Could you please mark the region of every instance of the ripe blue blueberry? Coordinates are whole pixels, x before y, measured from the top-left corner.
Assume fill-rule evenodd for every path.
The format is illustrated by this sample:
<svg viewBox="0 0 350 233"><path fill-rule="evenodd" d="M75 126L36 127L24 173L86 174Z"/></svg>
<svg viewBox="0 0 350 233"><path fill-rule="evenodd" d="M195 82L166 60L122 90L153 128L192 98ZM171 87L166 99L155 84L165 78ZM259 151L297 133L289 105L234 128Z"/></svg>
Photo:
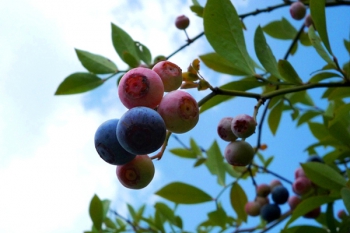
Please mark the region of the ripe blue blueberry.
<svg viewBox="0 0 350 233"><path fill-rule="evenodd" d="M128 152L121 146L116 136L116 130L119 119L112 119L105 122L100 125L95 133L94 140L96 150L102 159L108 163L114 165L122 165L127 163L134 159L136 155Z"/></svg>
<svg viewBox="0 0 350 233"><path fill-rule="evenodd" d="M161 147L165 139L166 133L166 129L165 124L162 118L159 113L154 110L150 108L144 107L134 107L127 111L121 118L118 124L116 133L119 141L122 146L128 151L133 154L139 155L152 153Z"/></svg>
<svg viewBox="0 0 350 233"><path fill-rule="evenodd" d="M317 155L312 155L307 158L307 162L317 162L324 163L324 160L320 157Z"/></svg>
<svg viewBox="0 0 350 233"><path fill-rule="evenodd" d="M276 204L267 204L263 206L262 207L260 213L261 216L265 221L270 222L271 222L277 219L281 216L281 211L280 207Z"/></svg>
<svg viewBox="0 0 350 233"><path fill-rule="evenodd" d="M283 204L287 202L289 197L289 193L287 189L284 186L280 185L272 189L271 196L272 194L272 200L277 204Z"/></svg>

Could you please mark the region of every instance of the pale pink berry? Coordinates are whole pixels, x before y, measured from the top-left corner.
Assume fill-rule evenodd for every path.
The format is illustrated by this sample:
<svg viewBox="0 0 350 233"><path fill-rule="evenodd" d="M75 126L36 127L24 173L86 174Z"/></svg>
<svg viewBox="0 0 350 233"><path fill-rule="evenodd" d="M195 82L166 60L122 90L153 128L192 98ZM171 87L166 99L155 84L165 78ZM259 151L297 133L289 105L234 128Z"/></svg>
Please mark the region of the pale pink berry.
<svg viewBox="0 0 350 233"><path fill-rule="evenodd" d="M250 216L258 216L260 213L261 206L258 202L252 201L246 203L244 209L246 213Z"/></svg>
<svg viewBox="0 0 350 233"><path fill-rule="evenodd" d="M288 203L291 210L294 210L301 202L302 201L300 197L294 195L294 196L289 197L288 199Z"/></svg>
<svg viewBox="0 0 350 233"><path fill-rule="evenodd" d="M306 27L309 27L314 24L310 14L308 14L305 19L305 23L304 23Z"/></svg>
<svg viewBox="0 0 350 233"><path fill-rule="evenodd" d="M312 187L312 182L306 177L300 176L294 181L292 186L294 193L299 194L297 195L302 195L308 192Z"/></svg>
<svg viewBox="0 0 350 233"><path fill-rule="evenodd" d="M301 177L306 177L304 170L300 167L295 170L295 174L293 175L295 175L295 179L298 179L296 178L303 176Z"/></svg>
<svg viewBox="0 0 350 233"><path fill-rule="evenodd" d="M233 118L231 125L231 129L232 131L237 137L242 138L246 138L250 136L254 133L255 133L256 125L257 125L256 122L253 117L250 116L246 114L242 114Z"/></svg>
<svg viewBox="0 0 350 233"><path fill-rule="evenodd" d="M224 154L227 162L232 165L237 166L245 166L251 163L255 153L254 150L250 144L245 141L233 141L228 144L225 149Z"/></svg>
<svg viewBox="0 0 350 233"><path fill-rule="evenodd" d="M290 6L290 13L293 19L300 20L304 18L306 14L306 6L301 2L298 1L293 3Z"/></svg>
<svg viewBox="0 0 350 233"><path fill-rule="evenodd" d="M219 122L217 128L217 132L220 138L224 140L225 141L234 141L237 139L236 135L232 132L231 128L231 124L233 119L232 117L223 117Z"/></svg>
<svg viewBox="0 0 350 233"><path fill-rule="evenodd" d="M169 92L177 89L181 86L182 82L182 71L180 67L173 63L168 61L160 61L151 69L154 71L159 75L162 80L164 86L164 90L165 92Z"/></svg>

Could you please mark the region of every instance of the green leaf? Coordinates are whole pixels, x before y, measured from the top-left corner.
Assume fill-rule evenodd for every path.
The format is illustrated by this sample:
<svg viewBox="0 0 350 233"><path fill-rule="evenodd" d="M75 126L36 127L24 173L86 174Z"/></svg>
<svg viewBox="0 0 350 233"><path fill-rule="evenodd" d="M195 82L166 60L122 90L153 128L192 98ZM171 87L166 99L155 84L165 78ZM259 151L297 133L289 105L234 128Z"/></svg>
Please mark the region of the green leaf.
<svg viewBox="0 0 350 233"><path fill-rule="evenodd" d="M284 81L291 83L298 84L302 84L302 81L297 73L294 69L292 65L286 60L279 60L278 63L278 70L282 77Z"/></svg>
<svg viewBox="0 0 350 233"><path fill-rule="evenodd" d="M343 40L344 44L344 45L350 55L350 41L349 41L345 39Z"/></svg>
<svg viewBox="0 0 350 233"><path fill-rule="evenodd" d="M150 51L146 46L139 42L135 42L135 44L138 55L141 59L143 61L148 65L151 65L152 61L152 56Z"/></svg>
<svg viewBox="0 0 350 233"><path fill-rule="evenodd" d="M224 229L226 225L227 219L227 215L223 208L221 207L220 207L216 210L208 213L209 222L210 221L212 225L217 226L219 226Z"/></svg>
<svg viewBox="0 0 350 233"><path fill-rule="evenodd" d="M319 73L311 77L312 78L308 81L311 83L317 83L323 80L336 77L340 77L341 78L342 76L338 74L331 72L321 72L323 73Z"/></svg>
<svg viewBox="0 0 350 233"><path fill-rule="evenodd" d="M308 178L314 183L323 188L333 190L340 191L340 189L344 187L346 183L346 181L342 175L341 175L336 171L328 165L322 163L316 162L308 162L301 165Z"/></svg>
<svg viewBox="0 0 350 233"><path fill-rule="evenodd" d="M102 200L103 210L103 214L104 218L107 216L109 209L111 201L106 199L104 200Z"/></svg>
<svg viewBox="0 0 350 233"><path fill-rule="evenodd" d="M97 230L101 230L102 225L104 217L103 212L103 205L101 201L97 195L95 194L92 199L90 203L89 211L90 217L92 221L94 226Z"/></svg>
<svg viewBox="0 0 350 233"><path fill-rule="evenodd" d="M255 73L253 64L246 48L241 21L235 9L230 0L208 0L206 4L203 17L204 17L204 32L209 42L215 51L221 56L232 63L236 67L246 74L252 75Z"/></svg>
<svg viewBox="0 0 350 233"><path fill-rule="evenodd" d="M239 219L245 222L247 221L247 214L244 209L245 204L249 201L248 200L246 194L240 185L236 182L232 185L230 192L230 201L231 205L235 211Z"/></svg>
<svg viewBox="0 0 350 233"><path fill-rule="evenodd" d="M306 90L297 92L291 93L289 93L285 95L289 100L292 104L302 103L303 104L310 106L314 106L314 102L313 101L309 95Z"/></svg>
<svg viewBox="0 0 350 233"><path fill-rule="evenodd" d="M105 223L106 227L113 229L115 229L116 231L117 227L116 225L110 218L106 217L104 220L104 225Z"/></svg>
<svg viewBox="0 0 350 233"><path fill-rule="evenodd" d="M346 104L343 104L338 107L334 112L334 117L329 122L328 127L330 127L335 123L344 119L346 120L350 118L350 103Z"/></svg>
<svg viewBox="0 0 350 233"><path fill-rule="evenodd" d="M165 204L160 202L157 202L154 207L155 207L156 210L163 215L164 218L166 219L171 223L175 225L176 223L175 218L174 211Z"/></svg>
<svg viewBox="0 0 350 233"><path fill-rule="evenodd" d="M121 59L129 65L131 64L127 63L131 61L126 61L123 59L130 59L130 57L135 58L137 62L139 65L138 51L137 53L135 43L129 34L122 29L116 25L112 23L111 25L112 35L112 39L113 45L117 53ZM130 55L125 55L126 53ZM132 66L130 67L134 67L136 66Z"/></svg>
<svg viewBox="0 0 350 233"><path fill-rule="evenodd" d="M196 162L194 163L193 167L196 167L201 165L206 162L207 158L201 157L202 158L197 158Z"/></svg>
<svg viewBox="0 0 350 233"><path fill-rule="evenodd" d="M264 31L265 32L272 37L277 39L281 39L285 40L294 39L297 33L297 31L292 25L289 21L284 18L283 18L279 21L273 21L266 25L262 28Z"/></svg>
<svg viewBox="0 0 350 233"><path fill-rule="evenodd" d="M206 165L211 173L211 174L216 175L217 175L217 181L219 185L225 186L225 165L224 160L222 155L218 144L217 141L214 141L210 148L207 151L207 156Z"/></svg>
<svg viewBox="0 0 350 233"><path fill-rule="evenodd" d="M284 104L283 103L283 99L281 99L272 109L268 117L268 124L273 135L275 135L279 124L281 119Z"/></svg>
<svg viewBox="0 0 350 233"><path fill-rule="evenodd" d="M226 84L220 87L220 88L225 90L246 91L263 85L265 84L258 81L254 78L248 77L250 78L245 78L238 81L234 81ZM221 95L216 95L208 101L202 105L200 109L200 113L202 113L211 108L218 105L223 102L231 99L234 97Z"/></svg>
<svg viewBox="0 0 350 233"><path fill-rule="evenodd" d="M183 158L197 158L197 156L195 152L191 150L183 148L175 148L168 150L175 155L176 155Z"/></svg>
<svg viewBox="0 0 350 233"><path fill-rule="evenodd" d="M327 128L323 124L315 122L309 122L308 125L313 135L319 140L321 140L325 138L329 135L329 132Z"/></svg>
<svg viewBox="0 0 350 233"><path fill-rule="evenodd" d="M235 170L232 165L228 164L229 163L224 163L226 172L231 176L235 178L236 178L240 177L242 173Z"/></svg>
<svg viewBox="0 0 350 233"><path fill-rule="evenodd" d="M334 213L333 204L335 203L331 202L327 204L326 215L326 220L327 226L331 233L337 233L336 227L335 222L336 224L336 221L334 217Z"/></svg>
<svg viewBox="0 0 350 233"><path fill-rule="evenodd" d="M310 0L309 5L311 16L314 24L325 46L330 54L332 54L332 53L328 38L326 23L326 19L325 10L326 0Z"/></svg>
<svg viewBox="0 0 350 233"><path fill-rule="evenodd" d="M322 114L322 112L320 111L313 111L312 110L305 112L299 119L297 125L297 126L301 126L300 125L309 121L313 118Z"/></svg>
<svg viewBox="0 0 350 233"><path fill-rule="evenodd" d="M156 192L155 194L173 202L181 204L194 204L212 201L213 199L210 195L200 189L197 188L191 185L180 182L174 182L165 186Z"/></svg>
<svg viewBox="0 0 350 233"><path fill-rule="evenodd" d="M255 51L258 58L261 63L266 70L267 71L277 78L281 79L280 74L277 67L277 63L275 57L266 41L264 34L260 26L258 26L255 33L254 40Z"/></svg>
<svg viewBox="0 0 350 233"><path fill-rule="evenodd" d="M350 189L348 188L342 188L341 191L341 196L343 201L348 213L350 213Z"/></svg>
<svg viewBox="0 0 350 233"><path fill-rule="evenodd" d="M212 52L214 53L209 53L202 55L199 56L200 58L207 67L217 72L223 73L227 74L240 76L245 74L245 72L240 71L239 68L237 68L230 62L216 53Z"/></svg>
<svg viewBox="0 0 350 233"><path fill-rule="evenodd" d="M300 35L299 39L302 45L307 46L312 46L312 44L308 35L308 33L303 31Z"/></svg>
<svg viewBox="0 0 350 233"><path fill-rule="evenodd" d="M117 72L117 66L110 60L100 55L95 54L85 51L77 49L75 49L78 58L84 67L89 71L96 74L108 74Z"/></svg>
<svg viewBox="0 0 350 233"><path fill-rule="evenodd" d="M328 233L328 231L326 229L317 227L315 226L303 225L299 225L301 226L294 226L285 230L281 230L283 231L281 233L314 233Z"/></svg>
<svg viewBox="0 0 350 233"><path fill-rule="evenodd" d="M321 57L324 60L333 67L336 68L336 66L334 62L330 56L324 48L319 37L317 35L312 25L311 25L308 30L309 37L313 46L316 50L317 52Z"/></svg>
<svg viewBox="0 0 350 233"><path fill-rule="evenodd" d="M329 93L328 100L332 100L341 99L347 97L349 97L350 95L350 93L349 88L342 88L338 87L340 88L334 88L330 94Z"/></svg>
<svg viewBox="0 0 350 233"><path fill-rule="evenodd" d="M134 68L139 66L139 64L140 64L138 59L130 53L126 51L124 51L123 54L123 59L121 59L131 67Z"/></svg>
<svg viewBox="0 0 350 233"><path fill-rule="evenodd" d="M329 131L332 136L340 142L342 142L344 145L349 146L350 139L349 128L348 130L349 122L347 121L343 121L339 120L337 121L333 121L331 125L329 127Z"/></svg>
<svg viewBox="0 0 350 233"><path fill-rule="evenodd" d="M197 144L193 138L190 138L190 145L191 149L196 155L196 157L202 157L202 151L201 149Z"/></svg>
<svg viewBox="0 0 350 233"><path fill-rule="evenodd" d="M55 93L55 95L61 95L76 94L86 92L91 90L101 85L104 81L97 76L93 74L89 73L75 73L70 75L60 84Z"/></svg>
<svg viewBox="0 0 350 233"><path fill-rule="evenodd" d="M293 222L298 218L306 214L316 208L326 203L329 203L334 201L338 198L333 197L323 196L313 196L304 200L294 209L291 217L288 221L285 226L285 229Z"/></svg>

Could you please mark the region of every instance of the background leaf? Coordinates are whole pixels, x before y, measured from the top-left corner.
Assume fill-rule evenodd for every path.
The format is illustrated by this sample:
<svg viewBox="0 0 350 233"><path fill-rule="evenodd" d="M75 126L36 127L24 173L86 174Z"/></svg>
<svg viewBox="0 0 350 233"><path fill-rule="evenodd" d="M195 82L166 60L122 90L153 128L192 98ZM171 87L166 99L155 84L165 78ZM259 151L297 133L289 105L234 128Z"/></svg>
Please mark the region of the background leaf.
<svg viewBox="0 0 350 233"><path fill-rule="evenodd" d="M302 84L302 81L297 73L291 64L286 60L279 60L278 63L278 70L284 81L291 83L298 84Z"/></svg>
<svg viewBox="0 0 350 233"><path fill-rule="evenodd" d="M281 99L272 109L268 117L268 124L272 133L275 135L279 124L281 119L283 108L283 99Z"/></svg>
<svg viewBox="0 0 350 233"><path fill-rule="evenodd" d="M84 67L89 71L96 74L106 74L113 73L117 72L117 66L110 60L100 55L95 54L85 51L77 49L75 49L78 58Z"/></svg>
<svg viewBox="0 0 350 233"><path fill-rule="evenodd" d="M222 155L218 144L217 141L214 141L210 148L207 151L207 159L205 164L206 164L208 168L211 173L217 176L217 180L219 185L225 186L225 169L224 160Z"/></svg>
<svg viewBox="0 0 350 233"><path fill-rule="evenodd" d="M89 212L90 216L95 228L99 230L101 229L103 220L104 219L103 210L103 205L101 201L97 195L95 194L92 199L90 203Z"/></svg>
<svg viewBox="0 0 350 233"><path fill-rule="evenodd" d="M60 84L55 93L55 95L59 95L76 94L81 93L92 90L93 89L101 85L104 81L97 76L93 74L89 73L75 73L70 75Z"/></svg>
<svg viewBox="0 0 350 233"><path fill-rule="evenodd" d="M291 23L283 17L281 20L273 21L264 26L263 27L262 29L269 35L274 38L278 39L282 39L286 40L290 39L294 39L297 33L297 30L293 27Z"/></svg>
<svg viewBox="0 0 350 233"><path fill-rule="evenodd" d="M239 219L243 220L245 223L247 220L247 214L244 209L245 204L248 202L247 196L241 186L236 182L232 185L230 192L230 199L231 205L235 211Z"/></svg>
<svg viewBox="0 0 350 233"><path fill-rule="evenodd" d="M332 59L329 54L324 48L319 37L317 35L312 25L311 25L308 30L309 37L311 42L313 46L316 50L319 55L329 64L333 67L336 67Z"/></svg>
<svg viewBox="0 0 350 233"><path fill-rule="evenodd" d="M207 67L214 70L215 71L222 73L234 75L243 75L246 73L241 71L230 62L216 53L209 53L199 56L200 58Z"/></svg>

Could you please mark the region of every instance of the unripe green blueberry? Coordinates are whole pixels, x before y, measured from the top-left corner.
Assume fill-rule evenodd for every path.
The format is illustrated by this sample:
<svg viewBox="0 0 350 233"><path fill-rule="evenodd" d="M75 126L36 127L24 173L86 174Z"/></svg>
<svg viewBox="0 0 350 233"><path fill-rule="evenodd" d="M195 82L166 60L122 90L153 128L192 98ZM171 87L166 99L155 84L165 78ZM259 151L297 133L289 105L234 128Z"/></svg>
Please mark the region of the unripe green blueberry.
<svg viewBox="0 0 350 233"><path fill-rule="evenodd" d="M295 2L290 5L290 13L293 19L300 20L304 18L306 14L306 7L303 3L298 1L299 2Z"/></svg>
<svg viewBox="0 0 350 233"><path fill-rule="evenodd" d="M280 207L276 204L267 204L262 207L261 208L260 214L263 219L268 222L268 223L273 221L277 219L281 216L281 211Z"/></svg>
<svg viewBox="0 0 350 233"><path fill-rule="evenodd" d="M266 184L261 184L257 186L256 191L257 196L266 197L270 194L271 190L270 186Z"/></svg>
<svg viewBox="0 0 350 233"><path fill-rule="evenodd" d="M182 16L178 16L175 21L175 25L178 29L183 30L187 28L189 26L190 22L189 18L184 15L180 15Z"/></svg>
<svg viewBox="0 0 350 233"><path fill-rule="evenodd" d="M181 86L182 82L182 71L180 67L173 63L168 61L160 61L151 69L156 72L160 77L163 83L165 92L169 92L177 89Z"/></svg>
<svg viewBox="0 0 350 233"><path fill-rule="evenodd" d="M274 181L273 179L270 183L270 186L271 190L275 187L281 185L282 185L281 181L276 179Z"/></svg>
<svg viewBox="0 0 350 233"><path fill-rule="evenodd" d="M255 153L254 150L250 144L244 141L233 141L228 144L225 149L224 154L227 162L232 165L237 166L245 166L251 163Z"/></svg>
<svg viewBox="0 0 350 233"><path fill-rule="evenodd" d="M153 61L154 64L156 64L161 61L165 61L166 59L167 58L163 55L159 55L155 57Z"/></svg>
<svg viewBox="0 0 350 233"><path fill-rule="evenodd" d="M294 195L288 198L288 204L291 210L294 210L301 202L302 201L300 197L295 195Z"/></svg>
<svg viewBox="0 0 350 233"><path fill-rule="evenodd" d="M299 194L297 195L302 195L308 192L312 187L312 183L307 177L301 176L300 176L293 182L292 186L294 193Z"/></svg>
<svg viewBox="0 0 350 233"><path fill-rule="evenodd" d="M122 185L128 188L133 189L141 189L145 187L150 183L154 176L155 170L154 165L151 159L148 155L137 155L133 160L123 165L117 166L116 172L118 179Z"/></svg>
<svg viewBox="0 0 350 233"><path fill-rule="evenodd" d="M141 106L152 108L155 108L160 102L163 96L164 92L164 88L163 83L161 79L157 73L150 69L142 67L138 67L130 70L126 73L124 75L119 82L118 91L119 98L126 108L130 109L134 107Z"/></svg>
<svg viewBox="0 0 350 233"><path fill-rule="evenodd" d="M254 119L250 116L246 114L242 114L233 118L231 125L231 129L232 131L237 137L242 138L246 138L250 136L254 133L255 133L256 123Z"/></svg>
<svg viewBox="0 0 350 233"><path fill-rule="evenodd" d="M258 202L252 201L251 202L247 202L245 205L244 209L246 213L250 216L258 216L260 214L261 206Z"/></svg>
<svg viewBox="0 0 350 233"><path fill-rule="evenodd" d="M280 185L281 186L276 186L276 187L272 189L271 193L272 199L276 204L283 204L287 202L289 197L289 193L287 189L284 186Z"/></svg>
<svg viewBox="0 0 350 233"><path fill-rule="evenodd" d="M259 203L261 206L261 207L265 205L270 203L269 199L267 198L269 197L266 197L256 196L255 201Z"/></svg>
<svg viewBox="0 0 350 233"><path fill-rule="evenodd" d="M234 141L237 139L236 135L234 134L233 133L231 129L231 125L233 118L231 117L223 117L219 122L217 128L217 132L220 138L224 140L229 142Z"/></svg>
<svg viewBox="0 0 350 233"><path fill-rule="evenodd" d="M303 216L305 218L314 219L318 217L320 215L321 211L321 207L320 206L316 208L309 212Z"/></svg>
<svg viewBox="0 0 350 233"><path fill-rule="evenodd" d="M157 109L158 113L160 114L164 121L167 129L168 130L174 133L183 133L187 132L196 126L198 122L199 118L199 108L197 103L193 97L188 93L184 91L180 90L176 90L170 92L165 95L161 101Z"/></svg>

